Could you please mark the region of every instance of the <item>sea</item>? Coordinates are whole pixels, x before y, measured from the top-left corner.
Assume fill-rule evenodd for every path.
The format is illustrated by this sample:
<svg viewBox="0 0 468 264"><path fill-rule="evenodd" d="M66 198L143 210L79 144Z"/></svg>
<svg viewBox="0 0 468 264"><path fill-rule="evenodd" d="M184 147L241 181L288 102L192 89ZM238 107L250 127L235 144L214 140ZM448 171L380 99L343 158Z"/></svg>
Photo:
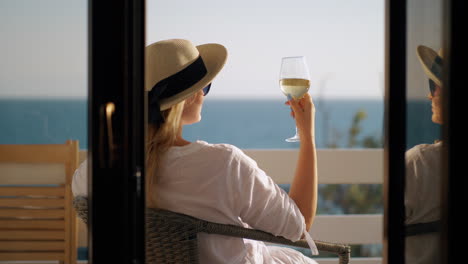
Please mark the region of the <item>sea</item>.
<svg viewBox="0 0 468 264"><path fill-rule="evenodd" d="M284 100L267 99L261 100L247 99L212 99L205 101L202 112L202 122L184 127L184 136L189 140L203 140L213 143L229 143L244 149L284 149L297 148L300 143L289 143L284 140L294 135L295 131L295 124L290 115L290 108L284 104ZM79 140L80 149L88 149L87 126L88 107L86 99L31 99L1 98L0 103L0 144L39 144L62 143L69 139ZM316 143L318 148L350 148L383 147L384 135L384 100L370 99L365 100L331 99L314 100L316 111ZM408 102L407 109L407 148L423 143L433 143L440 135L440 126L431 122L431 111L430 100L413 100ZM359 122L353 124L354 118L360 117ZM364 144L370 140L373 144ZM354 134L350 132L353 128Z"/></svg>

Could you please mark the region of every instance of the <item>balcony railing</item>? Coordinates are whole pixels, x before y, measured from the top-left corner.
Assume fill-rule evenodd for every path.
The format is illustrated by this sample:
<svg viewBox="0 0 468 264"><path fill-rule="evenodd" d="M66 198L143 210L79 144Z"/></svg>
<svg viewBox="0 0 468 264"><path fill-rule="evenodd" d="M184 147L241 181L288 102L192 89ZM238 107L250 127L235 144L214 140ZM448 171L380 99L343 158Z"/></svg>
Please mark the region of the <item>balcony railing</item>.
<svg viewBox="0 0 468 264"><path fill-rule="evenodd" d="M317 155L319 184L383 184L384 163L383 149L319 149ZM353 245L360 244L382 244L383 232L383 216L380 214L348 214L346 215L317 215L311 230L311 234L314 239L326 241L344 243ZM244 152L257 161L258 165L278 184L286 184L291 183L298 154L297 150L245 150ZM367 264L382 263L382 258L357 258L353 257L351 263L360 264ZM330 259L316 259L320 264L330 263L336 263L336 260Z"/></svg>

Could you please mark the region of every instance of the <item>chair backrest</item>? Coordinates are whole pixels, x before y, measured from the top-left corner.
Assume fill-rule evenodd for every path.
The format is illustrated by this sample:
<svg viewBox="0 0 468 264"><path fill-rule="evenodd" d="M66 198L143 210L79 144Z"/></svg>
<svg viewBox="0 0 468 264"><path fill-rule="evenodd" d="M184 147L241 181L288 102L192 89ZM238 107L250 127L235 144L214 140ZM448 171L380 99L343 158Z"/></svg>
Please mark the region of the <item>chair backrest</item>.
<svg viewBox="0 0 468 264"><path fill-rule="evenodd" d="M0 145L0 261L7 260L56 260L72 264L76 263L77 253L76 215L72 205L72 198L71 185L73 174L78 165L78 141L69 141L63 144L25 145Z"/></svg>
<svg viewBox="0 0 468 264"><path fill-rule="evenodd" d="M179 214L164 210L148 208L146 212L146 264L156 264L182 263L195 264L199 263L198 258L197 235L203 227L199 225L204 222L188 216L182 216ZM81 196L77 196L73 201L77 214L87 225L88 223L88 202L87 197Z"/></svg>
<svg viewBox="0 0 468 264"><path fill-rule="evenodd" d="M221 235L252 239L262 241L305 248L309 247L306 241L302 240L295 242L290 241L282 237L278 237L266 232L232 225L214 223L190 216L161 209L147 208L146 215L146 264L165 263L184 263L195 264L199 263L198 257L197 238L198 233L216 234ZM345 264L349 263L350 255L350 246L340 244L318 241L314 241L320 251L333 253L339 255L339 264ZM79 196L74 198L73 203L79 217L88 225L88 201L86 196Z"/></svg>
<svg viewBox="0 0 468 264"><path fill-rule="evenodd" d="M421 223L406 225L405 228L405 236L409 237L410 236L423 235L431 233L440 232L441 226L441 221L439 220L435 220L437 221L433 221L425 223Z"/></svg>
<svg viewBox="0 0 468 264"><path fill-rule="evenodd" d="M199 226L201 222L194 218L188 217L184 217L169 211L148 208L146 214L146 263L188 263L195 264L199 263L198 254L198 245L197 234L204 229Z"/></svg>

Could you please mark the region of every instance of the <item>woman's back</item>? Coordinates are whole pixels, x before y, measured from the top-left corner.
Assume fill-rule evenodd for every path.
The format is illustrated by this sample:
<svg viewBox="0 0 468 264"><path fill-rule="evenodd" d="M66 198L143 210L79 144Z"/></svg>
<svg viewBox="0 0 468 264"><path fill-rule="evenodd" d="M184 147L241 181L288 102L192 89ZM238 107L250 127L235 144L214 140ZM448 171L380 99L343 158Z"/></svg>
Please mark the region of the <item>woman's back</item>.
<svg viewBox="0 0 468 264"><path fill-rule="evenodd" d="M248 157L240 150L232 145L220 144L211 144L201 141L197 141L185 146L179 147L171 147L162 159L158 174L153 200L157 207L190 215L213 222L256 228L294 240L300 239L305 229L304 218L296 205L283 190L278 187L257 165L253 160ZM270 263L271 259L278 263L315 263L310 259L304 258L301 253L293 251L285 255L284 251L275 251L276 247L267 247L263 243L235 238L215 235L201 234L199 238L199 250L201 263ZM280 252L289 258L281 262Z"/></svg>

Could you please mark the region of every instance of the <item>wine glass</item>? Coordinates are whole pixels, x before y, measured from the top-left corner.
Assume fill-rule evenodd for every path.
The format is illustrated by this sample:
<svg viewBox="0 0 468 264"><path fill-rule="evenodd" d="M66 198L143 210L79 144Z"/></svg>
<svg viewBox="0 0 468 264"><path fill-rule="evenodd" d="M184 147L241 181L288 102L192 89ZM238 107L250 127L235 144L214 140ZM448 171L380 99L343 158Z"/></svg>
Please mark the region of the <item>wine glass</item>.
<svg viewBox="0 0 468 264"><path fill-rule="evenodd" d="M295 57L284 57L282 58L280 74L280 86L283 93L289 98L300 99L309 90L310 84L310 79L309 70L304 56L297 56ZM300 140L298 132L296 126L296 132L295 136L286 139L287 142L299 142Z"/></svg>

